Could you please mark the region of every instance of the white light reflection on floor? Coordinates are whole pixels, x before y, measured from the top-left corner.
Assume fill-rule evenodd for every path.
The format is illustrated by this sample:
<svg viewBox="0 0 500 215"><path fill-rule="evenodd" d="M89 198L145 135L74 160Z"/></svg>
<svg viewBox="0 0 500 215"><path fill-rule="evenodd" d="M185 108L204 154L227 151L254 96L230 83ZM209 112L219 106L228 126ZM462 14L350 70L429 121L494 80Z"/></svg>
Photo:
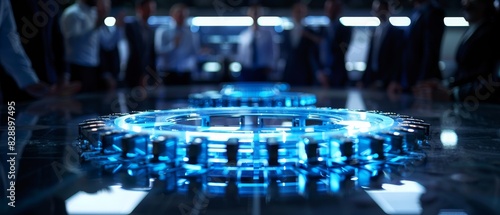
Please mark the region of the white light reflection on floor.
<svg viewBox="0 0 500 215"><path fill-rule="evenodd" d="M66 200L66 206L68 214L72 215L91 214L130 214L135 208L144 198L149 193L144 191L133 191L122 189L120 185L110 186L108 191L100 191L94 194L91 194L81 191Z"/></svg>
<svg viewBox="0 0 500 215"><path fill-rule="evenodd" d="M458 141L458 137L455 131L453 130L445 129L441 131L440 137L441 143L442 143L444 148L451 149L457 148L456 147Z"/></svg>
<svg viewBox="0 0 500 215"><path fill-rule="evenodd" d="M385 213L390 214L421 214L422 210L419 199L421 195L425 192L425 188L418 183L411 181L403 180L400 182L404 185L383 184L382 186L383 190L367 190L368 195L376 202Z"/></svg>

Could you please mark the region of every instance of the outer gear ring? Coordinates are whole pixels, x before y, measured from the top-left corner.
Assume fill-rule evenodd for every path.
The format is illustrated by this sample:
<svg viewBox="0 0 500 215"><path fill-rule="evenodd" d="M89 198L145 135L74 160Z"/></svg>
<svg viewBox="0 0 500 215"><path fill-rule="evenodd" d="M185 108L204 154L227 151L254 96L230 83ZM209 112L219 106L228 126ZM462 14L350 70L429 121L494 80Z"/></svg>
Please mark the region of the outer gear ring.
<svg viewBox="0 0 500 215"><path fill-rule="evenodd" d="M373 111L357 111L342 109L316 108L284 108L270 107L264 108L240 107L238 108L211 108L140 112L129 114L113 114L79 124L80 136L79 144L84 160L107 160L114 155L116 161L136 163L166 163L169 168L195 167L195 169L226 168L257 168L269 166L323 166L327 168L336 168L339 164L366 163L398 162L413 156L425 146L429 137L429 125L420 120L398 114ZM418 154L419 159L423 156Z"/></svg>

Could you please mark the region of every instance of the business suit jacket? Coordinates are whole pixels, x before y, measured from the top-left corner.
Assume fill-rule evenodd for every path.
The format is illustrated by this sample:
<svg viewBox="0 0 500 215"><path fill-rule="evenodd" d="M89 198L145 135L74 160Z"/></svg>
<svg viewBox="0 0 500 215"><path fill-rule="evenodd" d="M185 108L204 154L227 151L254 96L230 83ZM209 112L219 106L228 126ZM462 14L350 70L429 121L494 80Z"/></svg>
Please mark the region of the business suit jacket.
<svg viewBox="0 0 500 215"><path fill-rule="evenodd" d="M318 46L315 41L303 35L300 38L295 46L292 45L292 30L285 30L283 34L282 53L286 62L283 74L283 81L293 86L312 86L315 82L315 73L319 66L319 57ZM317 33L308 28L304 27L302 31L306 31L313 35Z"/></svg>
<svg viewBox="0 0 500 215"><path fill-rule="evenodd" d="M116 80L118 79L121 68L120 67L121 62L119 46L117 45L112 48L113 49L107 50L107 46L106 48L101 46L99 51L100 61L99 69L102 74L108 73L110 75ZM119 29L111 29L108 27L109 31L115 31Z"/></svg>
<svg viewBox="0 0 500 215"><path fill-rule="evenodd" d="M329 75L330 87L338 88L347 86L348 81L348 75L345 66L346 61L345 58L347 52L350 44L352 33L352 28L347 26L342 25L338 19L331 22L330 26L321 29L321 34L324 41L320 45L320 56L323 69L328 71ZM329 35L328 27L332 28L333 28L333 35ZM326 56L324 51L328 51L332 56ZM324 62L329 61L331 62Z"/></svg>
<svg viewBox="0 0 500 215"><path fill-rule="evenodd" d="M147 75L152 75L151 73L156 74L156 55L154 47L154 30L148 27L144 27L136 17L134 19L126 23L125 28L125 32L128 45L129 49L129 55L125 73L125 84L129 87L141 86L144 78Z"/></svg>
<svg viewBox="0 0 500 215"><path fill-rule="evenodd" d="M363 74L362 81L364 86L369 86L373 84L378 81L382 81L382 87L386 88L391 81L397 81L398 74L401 73L402 65L403 42L404 36L404 31L400 28L389 24L387 27L387 31L384 36L381 42L378 55L378 70L374 71L372 67L373 60L375 60L373 55L374 43L374 34L372 34L371 40L368 52L367 62L367 66L365 71Z"/></svg>
<svg viewBox="0 0 500 215"><path fill-rule="evenodd" d="M459 99L463 100L467 98L467 96L472 96L481 101L491 101L500 102L498 95L499 88L498 83L498 74L497 74L499 59L499 55L497 51L500 50L500 43L498 39L500 36L497 31L495 23L488 21L480 24L476 30L467 38L461 41L457 50L455 58L457 64L457 68L454 77L455 81L450 84L450 87L459 87ZM494 80L495 84L491 84L489 80Z"/></svg>
<svg viewBox="0 0 500 215"><path fill-rule="evenodd" d="M440 52L445 25L443 20L445 16L444 10L434 1L429 1L420 7L412 17L411 24L408 28L406 33L407 35L406 42L403 81L403 87L409 89L416 84L421 81L432 79L442 79L442 75L439 68Z"/></svg>
<svg viewBox="0 0 500 215"><path fill-rule="evenodd" d="M32 66L40 79L46 83L55 84L65 73L69 71L69 67L65 60L64 42L59 23L59 20L62 10L48 10L41 7L40 4L55 5L61 9L65 5L53 0L11 0L14 17L23 47L32 64ZM46 22L42 22L35 17L36 14L44 14L47 19Z"/></svg>

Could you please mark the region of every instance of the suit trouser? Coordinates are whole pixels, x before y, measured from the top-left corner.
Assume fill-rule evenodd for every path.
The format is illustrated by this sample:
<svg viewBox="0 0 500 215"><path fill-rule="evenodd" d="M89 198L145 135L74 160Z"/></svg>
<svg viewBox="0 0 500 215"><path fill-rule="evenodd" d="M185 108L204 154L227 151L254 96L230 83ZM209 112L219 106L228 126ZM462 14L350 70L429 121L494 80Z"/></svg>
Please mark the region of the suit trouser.
<svg viewBox="0 0 500 215"><path fill-rule="evenodd" d="M179 85L190 85L192 81L191 72L189 71L185 71L181 72L173 70L166 70L165 73L164 82L166 86Z"/></svg>
<svg viewBox="0 0 500 215"><path fill-rule="evenodd" d="M101 76L99 67L93 67L83 66L75 64L70 64L71 81L77 81L81 83L82 87L81 92L94 92L102 90L104 90L103 78Z"/></svg>

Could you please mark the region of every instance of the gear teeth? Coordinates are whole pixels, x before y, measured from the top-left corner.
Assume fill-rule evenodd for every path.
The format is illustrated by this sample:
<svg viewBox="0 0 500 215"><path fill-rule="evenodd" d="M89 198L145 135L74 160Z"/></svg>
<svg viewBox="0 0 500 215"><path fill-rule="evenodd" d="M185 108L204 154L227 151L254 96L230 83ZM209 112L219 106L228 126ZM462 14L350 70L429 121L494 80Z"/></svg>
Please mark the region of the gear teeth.
<svg viewBox="0 0 500 215"><path fill-rule="evenodd" d="M431 135L431 125L423 120L400 114L375 110L358 110L336 109L325 107L301 107L299 96L294 95L287 99L277 97L272 100L247 98L234 98L224 101L222 97L214 97L208 101L196 101L210 107L227 104L233 106L254 103L256 107L193 108L189 109L135 111L128 113L114 113L83 121L78 124L78 134L77 145L83 162L89 162L111 172L116 172L124 168L134 177L145 172L156 175L165 174L174 174L168 177L176 178L180 175L186 178L194 178L210 176L212 180L222 180L240 183L263 183L267 180L302 180L295 174L303 174L307 179L316 180L328 175L334 179L348 179L362 170L382 168L389 165L403 166L425 159L425 154ZM201 98L203 96L194 94L189 99ZM287 102L299 107L285 107ZM260 107L272 104L277 107Z"/></svg>

